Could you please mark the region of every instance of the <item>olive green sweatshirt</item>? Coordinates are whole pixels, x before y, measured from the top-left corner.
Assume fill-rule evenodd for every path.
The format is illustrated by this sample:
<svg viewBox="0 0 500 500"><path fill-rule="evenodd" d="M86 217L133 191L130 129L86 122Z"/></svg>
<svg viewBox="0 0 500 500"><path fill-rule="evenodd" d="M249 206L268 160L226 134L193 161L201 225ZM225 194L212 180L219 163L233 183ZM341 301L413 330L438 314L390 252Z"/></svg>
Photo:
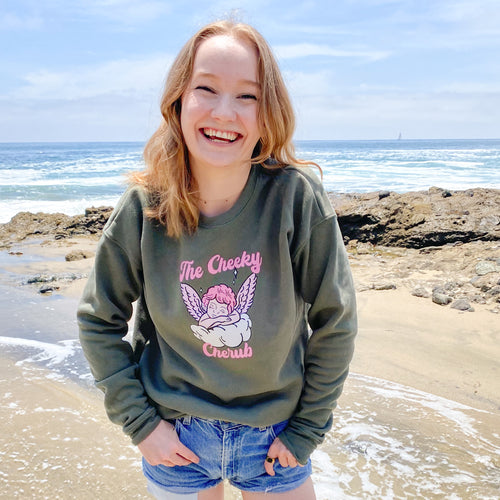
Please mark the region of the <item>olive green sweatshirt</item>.
<svg viewBox="0 0 500 500"><path fill-rule="evenodd" d="M176 239L167 237L165 227L143 214L149 198L141 188L133 187L124 194L103 231L94 265L78 309L81 344L99 388L105 392L105 406L111 421L121 425L134 444L140 443L162 420L188 415L261 427L289 419L288 425L279 437L300 462L304 463L332 425L332 413L347 376L357 327L354 289L346 252L335 214L317 177L306 170L289 167L275 171L254 165L242 194L231 209L218 217L201 217L196 233ZM136 301L136 326L131 342L124 340Z"/></svg>

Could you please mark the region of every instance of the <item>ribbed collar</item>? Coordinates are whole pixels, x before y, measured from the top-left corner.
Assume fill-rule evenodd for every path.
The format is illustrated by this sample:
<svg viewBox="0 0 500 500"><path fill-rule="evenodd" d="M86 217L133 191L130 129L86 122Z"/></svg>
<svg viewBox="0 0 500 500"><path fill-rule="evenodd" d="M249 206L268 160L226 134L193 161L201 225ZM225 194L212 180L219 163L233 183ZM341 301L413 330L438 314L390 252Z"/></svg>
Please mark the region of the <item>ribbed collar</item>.
<svg viewBox="0 0 500 500"><path fill-rule="evenodd" d="M253 165L251 168L247 181L244 188L239 197L231 208L227 211L219 215L212 217L210 217L200 214L199 223L199 227L207 228L219 226L226 224L238 216L246 206L250 200L254 192L257 181L259 166Z"/></svg>

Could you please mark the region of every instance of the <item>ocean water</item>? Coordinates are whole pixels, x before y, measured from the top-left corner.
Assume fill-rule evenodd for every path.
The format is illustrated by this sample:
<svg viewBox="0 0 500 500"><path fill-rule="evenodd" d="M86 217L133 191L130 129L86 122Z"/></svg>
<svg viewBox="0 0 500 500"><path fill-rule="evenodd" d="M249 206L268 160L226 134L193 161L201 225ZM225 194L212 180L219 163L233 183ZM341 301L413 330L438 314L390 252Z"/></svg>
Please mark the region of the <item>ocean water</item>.
<svg viewBox="0 0 500 500"><path fill-rule="evenodd" d="M477 409L403 385L352 372L335 413L334 426L322 446L312 454L313 476L318 500L392 499L461 500L498 500L500 479L500 414ZM364 192L385 189L401 192L438 186L450 189L465 189L478 186L500 188L500 141L310 141L297 143L298 156L318 162L323 170L326 189L339 192ZM113 205L125 188L124 173L142 168L142 143L75 143L71 144L0 144L0 222L6 222L18 211L80 213L88 206ZM37 259L37 255L12 256L3 250L0 254L0 294L2 298L0 337L0 351L17 363L27 380L42 378L63 384L69 379L94 392L92 378L78 341L74 314L76 300L57 295L44 297L11 283L14 278L4 270L12 259ZM4 393L9 405L16 405L15 394ZM10 479L0 473L0 484Z"/></svg>
<svg viewBox="0 0 500 500"><path fill-rule="evenodd" d="M322 167L325 187L333 192L367 192L385 189L400 192L429 189L432 185L448 189L466 189L476 187L500 188L500 140L402 140L398 141L296 141L297 157L315 161ZM0 223L9 221L12 216L21 211L78 214L91 206L114 205L125 188L125 173L143 168L142 151L144 145L140 143L117 142L113 143L0 143Z"/></svg>
<svg viewBox="0 0 500 500"><path fill-rule="evenodd" d="M500 416L496 413L480 410L394 382L351 372L344 392L334 413L334 423L324 442L312 455L313 479L318 500L403 500L408 499L445 500L499 500L500 471L498 464L500 457ZM44 379L62 383L69 378L92 390L92 378L84 360L81 348L76 338L56 339L59 335L52 328L38 325L39 330L33 334L39 339L0 336L0 349L21 367L25 379ZM33 308L39 300L49 315L65 314L55 298L47 300L33 298ZM10 291L6 298L12 305L18 303L20 291ZM228 498L241 499L239 495L231 494Z"/></svg>

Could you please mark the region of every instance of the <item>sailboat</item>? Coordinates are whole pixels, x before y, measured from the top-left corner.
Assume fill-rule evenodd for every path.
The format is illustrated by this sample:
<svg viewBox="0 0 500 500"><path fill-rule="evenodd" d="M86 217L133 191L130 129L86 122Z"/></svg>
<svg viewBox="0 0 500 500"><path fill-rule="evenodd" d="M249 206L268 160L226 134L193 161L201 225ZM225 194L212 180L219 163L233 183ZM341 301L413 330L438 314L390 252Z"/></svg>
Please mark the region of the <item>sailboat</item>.
<svg viewBox="0 0 500 500"><path fill-rule="evenodd" d="M402 133L400 132L399 131L398 140L402 140Z"/></svg>

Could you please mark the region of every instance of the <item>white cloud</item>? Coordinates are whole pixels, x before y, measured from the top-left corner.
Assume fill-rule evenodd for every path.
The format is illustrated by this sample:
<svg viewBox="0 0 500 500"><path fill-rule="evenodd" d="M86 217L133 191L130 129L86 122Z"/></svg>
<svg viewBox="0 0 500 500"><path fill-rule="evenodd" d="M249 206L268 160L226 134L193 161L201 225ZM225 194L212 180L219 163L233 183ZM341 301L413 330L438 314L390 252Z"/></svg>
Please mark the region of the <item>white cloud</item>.
<svg viewBox="0 0 500 500"><path fill-rule="evenodd" d="M273 49L279 59L290 59L317 56L321 56L343 58L356 58L365 59L369 61L377 61L389 57L390 52L385 51L363 50L351 50L339 49L323 44L301 43L300 44L280 45L275 45Z"/></svg>
<svg viewBox="0 0 500 500"><path fill-rule="evenodd" d="M287 72L286 77L297 114L297 139L395 139L400 131L405 138L491 138L500 137L500 87L495 84L488 85L476 84L459 84L433 89L420 90L394 86L381 86L363 85L350 88L336 86L335 75L326 71L315 73Z"/></svg>
<svg viewBox="0 0 500 500"><path fill-rule="evenodd" d="M318 10L310 0L266 6L266 0L238 0L237 5L243 8L241 17L258 27L270 42L279 58L298 114L298 138L322 139L349 138L395 138L400 130L404 137L500 137L500 67L495 59L500 43L500 2L496 0L421 0L337 0ZM192 2L186 9L170 0L11 0L6 8L0 8L0 34L11 39L11 33L17 30L31 45L24 47L22 37L4 54L2 88L14 89L0 92L0 140L84 140L143 139L157 121L159 100L165 75L172 57L159 54L158 43L176 44L189 36L196 20L202 25L211 18L210 14L229 10L236 4L230 0L214 0L210 3ZM41 40L36 63L27 55L35 38ZM56 39L74 28L74 36L65 36L60 55L54 47ZM72 67L74 61L86 61L92 56L95 62ZM91 48L83 37L87 36L96 42ZM68 54L85 54L85 59L76 56L70 61ZM281 4L289 7L276 15ZM51 47L44 55L43 46Z"/></svg>
<svg viewBox="0 0 500 500"><path fill-rule="evenodd" d="M33 15L20 15L15 13L9 12L2 12L0 15L0 31L20 30L18 29L27 30L32 30L41 28L43 25L43 21L40 17Z"/></svg>
<svg viewBox="0 0 500 500"><path fill-rule="evenodd" d="M323 71L310 73L295 71L287 71L283 74L290 93L299 98L309 97L310 98L318 98L336 93L335 88L335 83L333 80L333 76L330 71Z"/></svg>
<svg viewBox="0 0 500 500"><path fill-rule="evenodd" d="M494 94L500 94L500 82L496 81L490 82L454 82L441 86L436 89L437 92L447 93L466 94L481 94L485 95Z"/></svg>
<svg viewBox="0 0 500 500"><path fill-rule="evenodd" d="M121 24L128 25L144 24L170 12L171 8L170 2L155 0L79 0L79 7L81 14L86 15L105 17Z"/></svg>
<svg viewBox="0 0 500 500"><path fill-rule="evenodd" d="M172 59L169 55L157 55L142 59L123 59L100 64L69 68L61 71L41 70L23 76L25 84L10 93L0 97L0 140L7 141L23 140L28 141L89 140L147 140L159 123L159 102L166 74Z"/></svg>
<svg viewBox="0 0 500 500"><path fill-rule="evenodd" d="M468 92L459 93L449 89L418 91L394 87L388 88L367 86L348 89L337 89L331 73L321 72L316 74L296 73L286 75L297 114L297 139L393 139L401 132L404 138L489 138L500 137L500 90L495 92L493 88L484 89L480 85L468 88ZM52 99L0 99L0 138L5 141L22 139L30 141L51 140L147 140L159 122L158 96L145 91L132 93L117 92L86 97L57 99L55 89L64 87L62 80L47 78L44 85L51 88ZM111 84L106 90L117 87Z"/></svg>
<svg viewBox="0 0 500 500"><path fill-rule="evenodd" d="M429 2L416 9L397 10L392 18L388 20L389 26L393 27L396 32L403 34L401 45L421 49L442 48L452 50L458 50L482 47L489 48L500 45L500 3L496 0L441 0L437 2ZM408 28L403 32L400 28L404 26Z"/></svg>
<svg viewBox="0 0 500 500"><path fill-rule="evenodd" d="M19 141L35 142L54 141L145 141L150 137L160 122L160 117L158 101L111 95L73 100L60 100L54 99L39 101L25 100L11 101L0 97L0 140L4 142Z"/></svg>
<svg viewBox="0 0 500 500"><path fill-rule="evenodd" d="M136 59L111 61L94 66L75 67L62 71L40 70L24 76L25 84L14 91L11 96L17 99L33 99L40 100L47 99L70 100L79 99L108 94L139 97L143 94L148 95L155 94L159 95L167 71L172 58L163 55L159 55L144 59Z"/></svg>
<svg viewBox="0 0 500 500"><path fill-rule="evenodd" d="M405 138L490 138L500 137L500 112L490 109L500 109L500 93L487 97L481 94L477 95L459 96L452 94L421 93L417 94L396 95L386 94L354 94L348 98L344 96L336 96L327 102L304 100L302 104L302 112L299 117L298 137L313 139L386 139L396 138L400 131Z"/></svg>
<svg viewBox="0 0 500 500"><path fill-rule="evenodd" d="M211 2L206 2L206 8L213 12L220 14L234 12L235 16L244 19L249 16L249 11L261 10L265 11L266 7L269 8L269 4L268 0L240 0L236 2L233 0L216 0Z"/></svg>
<svg viewBox="0 0 500 500"><path fill-rule="evenodd" d="M436 15L440 20L451 23L458 23L468 25L476 25L478 24L490 26L495 26L498 33L498 22L500 19L500 10L498 0L444 0L446 1L437 2L432 6Z"/></svg>
<svg viewBox="0 0 500 500"><path fill-rule="evenodd" d="M18 0L9 12L0 12L0 30L13 29L20 30L33 29L53 25L55 21L71 24L77 20L91 22L107 20L116 25L128 28L144 25L172 11L172 2L163 0L45 0L38 2L31 0Z"/></svg>

